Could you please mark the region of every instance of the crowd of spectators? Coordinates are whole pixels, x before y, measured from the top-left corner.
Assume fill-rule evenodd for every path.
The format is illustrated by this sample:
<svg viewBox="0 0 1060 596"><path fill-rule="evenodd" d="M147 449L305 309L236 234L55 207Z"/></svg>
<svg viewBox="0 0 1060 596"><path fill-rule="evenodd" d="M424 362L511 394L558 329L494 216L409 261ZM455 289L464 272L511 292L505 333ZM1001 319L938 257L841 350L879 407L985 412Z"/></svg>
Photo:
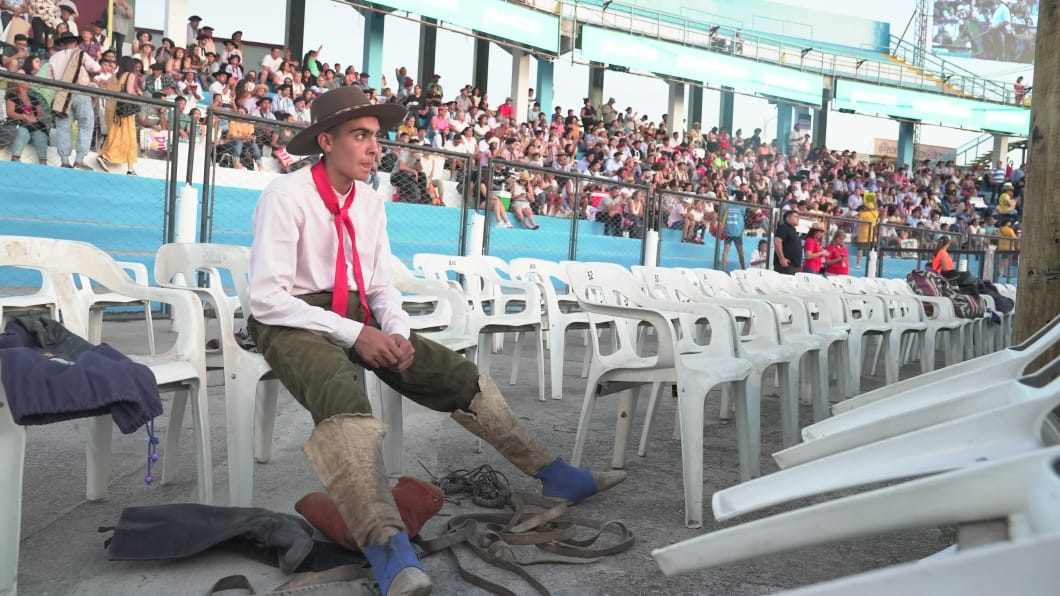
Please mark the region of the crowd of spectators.
<svg viewBox="0 0 1060 596"><path fill-rule="evenodd" d="M864 221L850 230L859 262L878 230L885 245L909 249L908 237L918 232L1005 235L1002 219L1018 226L1023 201L1024 168L1000 163L986 170L941 161L900 164L814 144L804 130L787 131L787 152L756 128L747 136L741 128L672 126L666 113L655 120L611 99L598 106L587 97L578 108L556 106L546 114L530 88L527 114L516 114L512 97L495 102L483 90L468 84L445 89L437 72L425 84L401 66L377 89L369 85L369 73L324 60L323 46L309 51L299 59L287 48L274 47L255 65L244 64L241 31L222 40L195 14L188 20L189 47L177 47L165 37L156 49L146 32L132 39L129 57L94 33L91 42L62 33L34 50L28 40L16 40L15 52L4 60L4 68L59 78L54 61L77 43L91 78L82 82L113 90L177 100L182 139L202 130L204 106L289 124L271 127L239 120L218 119L215 158L226 166L261 169L266 148L284 169L299 165L282 150L295 125L310 121L309 107L320 94L343 85L360 85L372 101L402 103L410 113L395 133L396 147L387 149L378 166L397 189L395 200L442 205L436 183L443 173L427 166L422 154L436 148L463 155L475 167L501 158L510 164L493 169L489 179L477 180L477 167L461 173L458 160L445 161L450 177L473 186L479 205L501 226L512 227L509 213L526 229L538 229L538 216L578 217L604 222L604 234L638 236L647 228L679 229L685 242L702 244L705 233L733 240L748 234L768 234L773 207L798 211L808 222L827 216ZM18 118L15 159L29 140L39 149L39 138L25 124L47 127L36 108L55 104L49 97L36 102L16 85L8 88L6 123ZM119 124L116 106L102 108L95 102L96 121L83 122L73 109L66 119L98 131L101 139ZM168 126L164 110L140 110L135 124L164 133ZM99 167L136 160L135 144L97 158ZM80 146L71 164L60 133L59 153L66 166L87 167Z"/></svg>

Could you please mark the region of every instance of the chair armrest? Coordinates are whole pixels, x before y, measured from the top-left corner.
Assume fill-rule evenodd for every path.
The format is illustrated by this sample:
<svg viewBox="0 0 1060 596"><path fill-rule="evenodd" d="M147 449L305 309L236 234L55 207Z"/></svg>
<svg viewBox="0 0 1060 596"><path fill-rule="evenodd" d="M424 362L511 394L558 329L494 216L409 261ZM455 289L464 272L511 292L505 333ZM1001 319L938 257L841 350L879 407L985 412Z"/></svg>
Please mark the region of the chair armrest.
<svg viewBox="0 0 1060 596"><path fill-rule="evenodd" d="M116 291L132 298L168 304L173 308L173 319L177 324L177 336L174 346L166 353L170 356L189 361L205 371L205 325L201 299L189 288L154 286L149 286L129 283Z"/></svg>
<svg viewBox="0 0 1060 596"><path fill-rule="evenodd" d="M672 323L673 315L657 309L638 306L624 306L612 305L589 302L579 299L582 309L591 315L596 314L605 315L610 317L640 320L654 327L658 336L658 349L657 362L659 367L672 367L676 366L677 341L673 331Z"/></svg>

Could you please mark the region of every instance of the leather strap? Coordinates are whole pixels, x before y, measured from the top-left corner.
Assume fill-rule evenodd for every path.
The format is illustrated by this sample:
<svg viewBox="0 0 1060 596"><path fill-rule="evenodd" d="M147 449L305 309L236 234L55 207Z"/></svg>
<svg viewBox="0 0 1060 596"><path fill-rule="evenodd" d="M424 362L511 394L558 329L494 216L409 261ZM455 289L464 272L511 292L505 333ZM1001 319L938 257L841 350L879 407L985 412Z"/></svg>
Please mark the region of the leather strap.
<svg viewBox="0 0 1060 596"><path fill-rule="evenodd" d="M616 521L601 521L568 515L566 503L542 497L516 494L512 496L513 513L475 513L456 516L449 520L446 533L431 539L415 538L414 542L428 554L449 550L453 553L461 576L469 583L499 596L516 596L516 592L468 570L468 550L484 562L517 575L542 596L550 596L548 589L529 573L523 566L542 563L585 564L595 562L601 558L628 550L635 542L634 534L623 523ZM580 528L595 531L584 539L576 537ZM592 547L606 535L610 540L608 546Z"/></svg>

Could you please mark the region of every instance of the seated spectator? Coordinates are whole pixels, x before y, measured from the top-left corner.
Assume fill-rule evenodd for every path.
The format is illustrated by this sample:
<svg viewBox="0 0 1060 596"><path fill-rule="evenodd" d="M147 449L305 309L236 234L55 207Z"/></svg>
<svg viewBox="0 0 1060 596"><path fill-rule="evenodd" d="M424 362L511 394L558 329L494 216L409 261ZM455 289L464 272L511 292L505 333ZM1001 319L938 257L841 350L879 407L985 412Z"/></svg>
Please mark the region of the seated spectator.
<svg viewBox="0 0 1060 596"><path fill-rule="evenodd" d="M184 97L190 102L196 103L203 100L205 96L202 93L197 76L197 70L190 68L183 71L183 79L177 83L177 90L180 95Z"/></svg>
<svg viewBox="0 0 1060 596"><path fill-rule="evenodd" d="M253 123L235 120L230 122L226 138L226 142L222 145L222 149L234 156L234 168L239 169L245 169L242 159L244 151L248 151L257 170L263 170L261 149L256 142L256 131ZM241 105L237 107L238 114L250 115L245 106Z"/></svg>
<svg viewBox="0 0 1060 596"><path fill-rule="evenodd" d="M176 91L177 83L169 74L165 73L165 64L158 62L150 64L150 73L144 78L143 85L144 92L153 95L159 92L164 96Z"/></svg>
<svg viewBox="0 0 1060 596"><path fill-rule="evenodd" d="M26 145L32 143L39 163L43 165L47 165L48 149L48 128L44 120L45 114L40 98L30 90L30 85L9 79L5 96L5 105L7 118L0 127L1 136L0 143L4 144L11 143L11 161L21 161L22 151Z"/></svg>
<svg viewBox="0 0 1060 596"><path fill-rule="evenodd" d="M759 243L755 253L752 257L750 265L751 269L766 269L769 260L768 257L768 242L762 239Z"/></svg>
<svg viewBox="0 0 1060 596"><path fill-rule="evenodd" d="M509 178L509 187L511 194L510 210L516 217L524 228L532 230L536 230L540 227L536 223L531 206L530 186L531 176L529 172L524 170L519 173L517 178Z"/></svg>
<svg viewBox="0 0 1060 596"><path fill-rule="evenodd" d="M270 146L272 150L272 156L280 163L281 172L285 173L292 171L292 167L298 163L286 150L286 146L298 131L298 127L290 126L294 124L293 115L286 112L276 112L276 120L281 123L288 125L286 126L280 126L273 130L272 136L270 142Z"/></svg>

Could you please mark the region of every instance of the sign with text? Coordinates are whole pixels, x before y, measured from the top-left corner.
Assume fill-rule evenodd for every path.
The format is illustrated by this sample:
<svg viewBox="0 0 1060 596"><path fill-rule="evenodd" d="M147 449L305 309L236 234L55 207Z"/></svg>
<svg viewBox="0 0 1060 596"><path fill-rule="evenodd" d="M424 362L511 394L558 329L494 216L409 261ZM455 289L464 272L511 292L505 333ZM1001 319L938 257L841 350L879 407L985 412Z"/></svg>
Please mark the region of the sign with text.
<svg viewBox="0 0 1060 596"><path fill-rule="evenodd" d="M1007 105L844 80L836 80L833 108L850 110L862 114L913 120L956 128L1004 133L1019 136L1028 136L1031 112L1028 108L1015 105Z"/></svg>
<svg viewBox="0 0 1060 596"><path fill-rule="evenodd" d="M919 144L914 147L914 159L918 161L929 160L933 162L940 161L947 161L954 158L954 149L950 147ZM898 140L890 139L875 138L873 146L873 155L895 158L896 160L898 153Z"/></svg>
<svg viewBox="0 0 1060 596"><path fill-rule="evenodd" d="M371 0L375 4L446 22L451 24L554 53L559 52L559 18L553 15L500 0Z"/></svg>
<svg viewBox="0 0 1060 596"><path fill-rule="evenodd" d="M581 55L583 59L624 67L643 73L654 73L702 82L711 87L732 87L737 93L752 94L818 106L822 104L824 77L731 56L663 41L587 26L583 26L581 37Z"/></svg>

